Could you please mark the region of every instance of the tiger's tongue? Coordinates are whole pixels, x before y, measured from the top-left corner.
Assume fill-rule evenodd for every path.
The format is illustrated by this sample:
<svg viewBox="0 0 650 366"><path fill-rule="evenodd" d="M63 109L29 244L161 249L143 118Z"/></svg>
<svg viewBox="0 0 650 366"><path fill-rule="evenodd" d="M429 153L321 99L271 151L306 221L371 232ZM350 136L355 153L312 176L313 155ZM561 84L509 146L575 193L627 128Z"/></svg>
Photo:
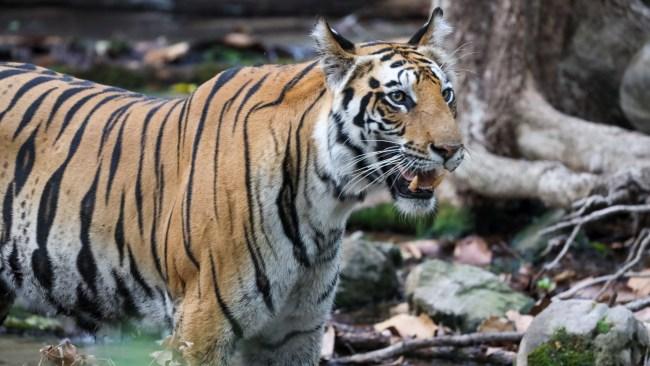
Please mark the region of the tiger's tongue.
<svg viewBox="0 0 650 366"><path fill-rule="evenodd" d="M439 175L435 170L430 172L417 174L409 184L408 188L411 192L415 192L419 189L433 189L437 188L444 179L445 173L441 172Z"/></svg>

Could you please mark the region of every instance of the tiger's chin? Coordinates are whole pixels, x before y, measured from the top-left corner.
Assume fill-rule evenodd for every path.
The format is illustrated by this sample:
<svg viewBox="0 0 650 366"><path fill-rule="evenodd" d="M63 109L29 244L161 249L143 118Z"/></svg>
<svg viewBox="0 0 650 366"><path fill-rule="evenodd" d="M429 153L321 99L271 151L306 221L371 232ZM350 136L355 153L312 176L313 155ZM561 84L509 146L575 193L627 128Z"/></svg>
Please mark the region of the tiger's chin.
<svg viewBox="0 0 650 366"><path fill-rule="evenodd" d="M395 205L399 211L407 215L411 215L416 216L429 214L434 211L436 207L435 188L441 183L444 173L439 170L435 170L415 172L401 171L395 174L387 180Z"/></svg>

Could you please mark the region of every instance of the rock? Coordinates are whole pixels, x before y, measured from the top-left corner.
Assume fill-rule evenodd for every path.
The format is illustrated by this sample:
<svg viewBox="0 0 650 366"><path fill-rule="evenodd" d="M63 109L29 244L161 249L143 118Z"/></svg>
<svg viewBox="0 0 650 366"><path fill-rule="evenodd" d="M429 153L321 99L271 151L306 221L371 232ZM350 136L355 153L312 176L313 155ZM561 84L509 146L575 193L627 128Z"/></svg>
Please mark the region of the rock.
<svg viewBox="0 0 650 366"><path fill-rule="evenodd" d="M524 313L532 307L533 303L532 299L513 290L492 273L474 266L448 263L438 260L429 260L415 267L409 275L406 281L406 294L416 310L426 312L435 320L465 331L473 331L485 320L492 316L503 317L508 310L514 310Z"/></svg>
<svg viewBox="0 0 650 366"><path fill-rule="evenodd" d="M623 306L610 307L588 300L555 301L534 319L521 342L516 365L521 366L543 366L557 358L578 357L582 360L589 360L590 364L597 366L630 366L642 364L642 360L650 345L648 331L640 321L636 320L633 314ZM579 347L581 350L572 350L571 347Z"/></svg>
<svg viewBox="0 0 650 366"><path fill-rule="evenodd" d="M624 73L620 88L620 101L621 107L625 115L634 127L643 133L650 134L650 41L635 55Z"/></svg>
<svg viewBox="0 0 650 366"><path fill-rule="evenodd" d="M340 279L336 294L335 303L336 307L355 307L378 301L386 300L395 297L399 292L399 283L396 270L396 258L400 253L398 248L389 249L394 246L381 243L376 243L357 238L350 238L343 241L342 247Z"/></svg>

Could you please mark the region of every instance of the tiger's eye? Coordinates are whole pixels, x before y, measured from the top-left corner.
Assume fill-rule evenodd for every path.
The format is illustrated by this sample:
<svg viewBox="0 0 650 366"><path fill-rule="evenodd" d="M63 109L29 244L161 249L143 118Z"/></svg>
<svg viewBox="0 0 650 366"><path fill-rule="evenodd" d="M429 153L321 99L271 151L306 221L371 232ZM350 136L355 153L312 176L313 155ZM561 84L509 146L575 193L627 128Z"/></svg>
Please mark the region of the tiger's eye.
<svg viewBox="0 0 650 366"><path fill-rule="evenodd" d="M401 103L405 101L406 97L405 93L401 91L394 91L389 94L389 96L393 102Z"/></svg>
<svg viewBox="0 0 650 366"><path fill-rule="evenodd" d="M442 91L443 100L444 99L446 103L450 103L453 99L453 91L451 88L447 88Z"/></svg>

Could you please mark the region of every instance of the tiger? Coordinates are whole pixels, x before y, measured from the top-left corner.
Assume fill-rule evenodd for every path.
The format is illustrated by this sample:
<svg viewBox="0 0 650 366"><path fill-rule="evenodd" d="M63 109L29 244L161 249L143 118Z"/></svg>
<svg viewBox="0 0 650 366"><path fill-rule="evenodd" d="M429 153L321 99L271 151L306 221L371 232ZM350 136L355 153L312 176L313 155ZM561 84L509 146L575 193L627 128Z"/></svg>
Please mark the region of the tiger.
<svg viewBox="0 0 650 366"><path fill-rule="evenodd" d="M229 68L184 97L168 98L152 97L71 77L32 64L0 63L0 318L16 300L41 313L74 317L81 328L92 332L128 318L143 329L168 329L175 341L184 342L183 357L189 365L315 365L319 363L320 345L339 279L339 255L347 217L370 194L389 191L399 211L412 215L435 212L437 184L463 161L464 147L456 116L453 57L443 40L451 31L439 7L408 42L351 43L320 18L312 31L317 59L300 64Z"/></svg>

